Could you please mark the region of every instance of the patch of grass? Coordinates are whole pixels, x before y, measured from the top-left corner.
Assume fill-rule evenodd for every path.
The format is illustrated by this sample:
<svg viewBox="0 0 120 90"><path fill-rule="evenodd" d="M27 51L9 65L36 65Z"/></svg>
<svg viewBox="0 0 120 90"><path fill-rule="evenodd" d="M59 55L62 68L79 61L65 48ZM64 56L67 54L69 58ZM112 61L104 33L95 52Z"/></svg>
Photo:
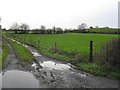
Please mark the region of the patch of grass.
<svg viewBox="0 0 120 90"><path fill-rule="evenodd" d="M108 33L106 32L110 33L113 33L118 32L120 31L116 28L94 28L89 30L91 31L89 32L99 32Z"/></svg>
<svg viewBox="0 0 120 90"><path fill-rule="evenodd" d="M28 51L28 49L19 44L16 43L8 39L6 40L9 41L9 42L12 46L14 50L15 54L15 55L19 60L20 58L20 62L18 63L25 65L23 64L27 64L30 63L34 61L34 58L32 54L30 54L32 53Z"/></svg>
<svg viewBox="0 0 120 90"><path fill-rule="evenodd" d="M118 72L113 71L109 70L108 70L104 67L94 63L78 63L77 65L79 69L83 70L87 72L89 72L95 75L106 76L110 78L119 79L120 79L120 71Z"/></svg>
<svg viewBox="0 0 120 90"><path fill-rule="evenodd" d="M5 42L3 40L2 45L2 50L3 48L2 53L1 59L2 57L1 61L2 59L1 63L2 61L2 66L4 66L4 62L9 53L9 49Z"/></svg>
<svg viewBox="0 0 120 90"><path fill-rule="evenodd" d="M0 51L0 69L2 65L2 53Z"/></svg>

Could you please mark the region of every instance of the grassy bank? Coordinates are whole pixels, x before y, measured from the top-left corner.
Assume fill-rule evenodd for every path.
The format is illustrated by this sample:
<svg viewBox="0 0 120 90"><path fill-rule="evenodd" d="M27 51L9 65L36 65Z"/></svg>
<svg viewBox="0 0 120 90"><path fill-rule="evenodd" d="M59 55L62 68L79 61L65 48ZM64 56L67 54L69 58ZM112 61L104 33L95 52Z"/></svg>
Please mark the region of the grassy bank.
<svg viewBox="0 0 120 90"><path fill-rule="evenodd" d="M107 33L118 33L120 31L116 28L93 28L88 30L90 31L88 32L95 32L98 33L96 32Z"/></svg>
<svg viewBox="0 0 120 90"><path fill-rule="evenodd" d="M115 71L109 70L107 69L97 62L99 58L98 57L94 58L94 63L89 63L89 50L90 52L89 45L90 41L92 40L94 45L93 50L93 56L97 56L95 55L100 54L105 44L113 39L118 38L118 36L117 35L107 34L87 34L71 33L73 34L70 33L66 34L58 34L54 35L44 34L43 35L39 34L12 34L8 35L20 41L31 45L38 49L41 53L47 56L61 60L63 60L71 63L77 66L78 68L94 74L97 75L105 76L115 78L119 78L120 80L120 73L119 73Z"/></svg>
<svg viewBox="0 0 120 90"><path fill-rule="evenodd" d="M18 63L22 64L26 64L30 63L34 61L34 57L32 55L28 50L28 49L19 44L16 43L11 40L10 40L6 38L6 39L12 46L14 50L15 54L15 55L19 60L20 58L20 62Z"/></svg>
<svg viewBox="0 0 120 90"><path fill-rule="evenodd" d="M84 63L78 63L77 66L78 68L85 71L93 74L99 76L103 76L116 79L120 79L120 71L118 71L110 70L106 68L101 65L94 63L86 63L82 62Z"/></svg>
<svg viewBox="0 0 120 90"><path fill-rule="evenodd" d="M2 66L2 53L0 51L0 69Z"/></svg>
<svg viewBox="0 0 120 90"><path fill-rule="evenodd" d="M2 52L0 52L0 68L2 65ZM2 48L2 43L0 43L0 48Z"/></svg>
<svg viewBox="0 0 120 90"><path fill-rule="evenodd" d="M3 58L1 59L2 61L3 66L2 64L3 67L4 65L4 62L9 53L9 49L5 42L3 40L2 44L2 48L3 48L1 56L2 55L1 57Z"/></svg>

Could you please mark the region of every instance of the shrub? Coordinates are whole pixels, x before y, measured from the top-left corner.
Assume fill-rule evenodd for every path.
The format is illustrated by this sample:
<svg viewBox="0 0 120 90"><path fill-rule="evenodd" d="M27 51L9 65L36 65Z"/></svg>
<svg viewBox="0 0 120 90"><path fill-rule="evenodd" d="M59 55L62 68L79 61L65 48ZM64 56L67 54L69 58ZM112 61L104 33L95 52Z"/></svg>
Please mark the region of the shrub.
<svg viewBox="0 0 120 90"><path fill-rule="evenodd" d="M113 39L113 40L107 43L106 44L103 48L102 52L98 55L97 56L99 60L99 61L102 65L108 69L110 69L116 71L120 71L120 59L119 61L120 55L119 56L120 52L119 50L120 48L119 42L120 44L120 39Z"/></svg>
<svg viewBox="0 0 120 90"><path fill-rule="evenodd" d="M118 60L120 57L119 55L120 51L119 52L120 47L119 42L120 44L120 39L115 39L110 42L106 44L106 50L105 48L106 52L106 58L105 65L109 68L115 70L120 70L120 65L119 67L120 63L120 60Z"/></svg>

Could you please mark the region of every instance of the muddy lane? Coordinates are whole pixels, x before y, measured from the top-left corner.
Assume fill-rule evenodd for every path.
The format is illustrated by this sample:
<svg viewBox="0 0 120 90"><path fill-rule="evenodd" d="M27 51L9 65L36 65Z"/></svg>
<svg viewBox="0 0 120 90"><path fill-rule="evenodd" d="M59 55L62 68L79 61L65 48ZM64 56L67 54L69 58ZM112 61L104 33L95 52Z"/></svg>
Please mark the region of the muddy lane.
<svg viewBox="0 0 120 90"><path fill-rule="evenodd" d="M42 75L45 81L49 83L49 87L57 87L74 88L78 88L82 87L87 88L118 88L118 80L115 80L103 77L97 76L95 76L91 74L75 69L75 66L71 65L70 63L66 63L52 59L46 57L40 54L35 48L28 45L23 44L23 46L24 46L29 49L29 50L33 55L34 56L41 67L36 67L39 66L33 63L33 67L38 69L37 73L39 74L39 72L43 74Z"/></svg>
<svg viewBox="0 0 120 90"><path fill-rule="evenodd" d="M118 80L115 80L103 77L97 76L95 76L91 74L78 70L74 66L69 63L67 63L48 58L40 54L37 49L28 45L20 43L20 42L13 40L15 42L22 45L28 49L33 55L35 57L36 61L31 64L32 65L23 69L21 66L14 63L12 67L10 64L6 67L10 67L14 68L14 70L21 70L25 71L25 70L33 75L34 75L35 79L38 80L40 89L41 88L82 88L80 87L85 88L118 88ZM21 75L21 78L25 77L26 73L24 73L22 77ZM13 71L13 73L23 73L18 71L17 72ZM17 62L17 60L13 61L11 61L11 65L13 62ZM12 77L11 72L7 72L11 75ZM28 76L28 78L30 77L32 76ZM16 65L18 66L13 66ZM7 80L6 77L5 79ZM34 84L37 85L36 83ZM7 70L9 70L8 68ZM19 79L18 81L20 81ZM37 81L33 81L35 82ZM28 85L30 85L29 83Z"/></svg>
<svg viewBox="0 0 120 90"><path fill-rule="evenodd" d="M34 73L31 73L32 69L30 66L31 65L29 65L25 67L22 66L16 63L20 60L15 57L13 49L11 45L6 41L5 42L8 46L10 50L10 53L6 59L4 63L5 68L2 70L2 75L1 73L2 81L2 88L39 88L39 82L34 75Z"/></svg>

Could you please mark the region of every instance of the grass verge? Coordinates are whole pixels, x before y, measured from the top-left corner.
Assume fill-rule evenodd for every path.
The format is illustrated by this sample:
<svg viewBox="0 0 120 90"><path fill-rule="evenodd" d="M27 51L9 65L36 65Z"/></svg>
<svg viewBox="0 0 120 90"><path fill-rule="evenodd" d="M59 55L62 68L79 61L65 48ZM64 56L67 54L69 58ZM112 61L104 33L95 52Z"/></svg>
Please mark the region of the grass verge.
<svg viewBox="0 0 120 90"><path fill-rule="evenodd" d="M21 45L14 42L13 41L6 38L6 39L12 46L13 47L16 58L20 59L19 64L26 65L24 64L28 64L34 61L34 58L32 54L28 49Z"/></svg>
<svg viewBox="0 0 120 90"><path fill-rule="evenodd" d="M2 52L0 52L0 69L2 66Z"/></svg>
<svg viewBox="0 0 120 90"><path fill-rule="evenodd" d="M9 53L9 49L5 42L3 40L2 44L2 48L3 48L1 55L1 59L2 58L1 60L2 64L1 62L2 66L4 66L4 62Z"/></svg>
<svg viewBox="0 0 120 90"><path fill-rule="evenodd" d="M106 68L100 65L93 63L78 63L77 65L79 69L80 69L93 74L99 76L103 76L116 79L120 79L120 71L118 72L106 69Z"/></svg>

